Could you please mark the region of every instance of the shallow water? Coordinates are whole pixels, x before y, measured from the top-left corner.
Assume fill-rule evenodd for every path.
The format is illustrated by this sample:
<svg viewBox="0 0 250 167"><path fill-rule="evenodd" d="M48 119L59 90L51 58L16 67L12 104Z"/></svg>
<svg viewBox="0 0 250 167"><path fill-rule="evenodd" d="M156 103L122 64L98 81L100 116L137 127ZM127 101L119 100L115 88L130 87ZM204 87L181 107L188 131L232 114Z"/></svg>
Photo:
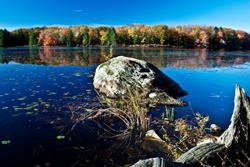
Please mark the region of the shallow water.
<svg viewBox="0 0 250 167"><path fill-rule="evenodd" d="M0 48L0 61L5 64L0 64L0 147L1 151L0 156L0 163L4 166L71 166L75 164L80 166L86 163L96 165L106 163L107 157L99 158L103 150L107 149L108 144L103 144L103 139L99 138L89 131L88 127L93 126L88 121L84 124L74 124L79 117L79 113L85 113L96 107L102 107L96 93L93 88L92 82L95 69L97 65L114 56L122 55L142 59L152 63L158 67L166 74L178 83L190 94L182 98L191 106L175 108L175 118L186 117L192 120L194 113L199 112L204 116L209 115L211 119L209 123L215 123L225 128L229 125L230 118L233 110L233 102L235 85L238 84L245 89L247 93L250 92L250 83L248 77L250 73L250 52L246 51L227 51L223 50L215 51L208 51L204 49L199 49L195 50L187 49L153 48L115 48L99 47L85 48L75 47L71 48L63 47L40 47L30 48L23 47L19 48ZM165 106L149 113L158 116L165 110ZM126 162L118 162L113 158L114 164L123 164ZM104 142L112 144L112 140Z"/></svg>

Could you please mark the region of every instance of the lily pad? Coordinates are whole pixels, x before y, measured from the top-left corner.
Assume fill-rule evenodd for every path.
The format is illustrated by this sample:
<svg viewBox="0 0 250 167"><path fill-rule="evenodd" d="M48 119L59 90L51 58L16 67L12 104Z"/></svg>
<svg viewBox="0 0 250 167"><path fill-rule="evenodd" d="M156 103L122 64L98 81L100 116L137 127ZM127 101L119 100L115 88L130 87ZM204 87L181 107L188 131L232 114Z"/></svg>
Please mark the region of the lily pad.
<svg viewBox="0 0 250 167"><path fill-rule="evenodd" d="M62 95L66 95L65 96L71 93L69 92L67 92Z"/></svg>
<svg viewBox="0 0 250 167"><path fill-rule="evenodd" d="M2 140L1 143L2 145L6 145L11 143L11 140Z"/></svg>
<svg viewBox="0 0 250 167"><path fill-rule="evenodd" d="M32 112L26 112L26 115L32 115L34 113Z"/></svg>
<svg viewBox="0 0 250 167"><path fill-rule="evenodd" d="M79 73L76 73L72 75L76 76L81 76L81 74Z"/></svg>
<svg viewBox="0 0 250 167"><path fill-rule="evenodd" d="M63 135L58 135L56 138L59 140L65 139L65 136Z"/></svg>
<svg viewBox="0 0 250 167"><path fill-rule="evenodd" d="M23 98L18 98L17 100L23 101L28 97L21 97Z"/></svg>
<svg viewBox="0 0 250 167"><path fill-rule="evenodd" d="M16 106L13 106L14 111L17 111L25 109L24 108Z"/></svg>
<svg viewBox="0 0 250 167"><path fill-rule="evenodd" d="M58 94L56 92L53 92L49 93L49 95L53 95Z"/></svg>

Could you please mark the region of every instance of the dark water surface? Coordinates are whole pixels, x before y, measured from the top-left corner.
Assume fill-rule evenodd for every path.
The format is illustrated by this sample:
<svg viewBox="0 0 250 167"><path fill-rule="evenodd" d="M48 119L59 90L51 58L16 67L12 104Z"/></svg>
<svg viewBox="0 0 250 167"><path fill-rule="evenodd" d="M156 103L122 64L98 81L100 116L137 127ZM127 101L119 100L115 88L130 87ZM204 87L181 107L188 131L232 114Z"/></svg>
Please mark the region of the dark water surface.
<svg viewBox="0 0 250 167"><path fill-rule="evenodd" d="M81 113L85 113L91 110L102 106L92 85L94 72L97 65L112 57L121 55L143 59L155 65L180 85L180 86L190 94L181 98L189 103L190 107L175 108L175 118L186 117L191 120L196 112L200 112L203 116L210 115L210 123L215 123L225 128L228 126L233 109L233 102L235 85L240 84L249 94L250 90L250 51L210 51L203 49L192 50L188 49L152 48L115 48L97 47L87 48L75 47L71 48L63 47L37 47L31 48L21 47L19 48L0 48L0 93L0 166L103 166L103 164L126 164L129 153L120 154L127 157L123 159L110 159L108 154L104 155L103 150L108 149L103 140L99 138L86 127L92 127L91 123L75 124ZM160 115L166 107L162 107L149 114ZM113 143L111 140L106 142Z"/></svg>

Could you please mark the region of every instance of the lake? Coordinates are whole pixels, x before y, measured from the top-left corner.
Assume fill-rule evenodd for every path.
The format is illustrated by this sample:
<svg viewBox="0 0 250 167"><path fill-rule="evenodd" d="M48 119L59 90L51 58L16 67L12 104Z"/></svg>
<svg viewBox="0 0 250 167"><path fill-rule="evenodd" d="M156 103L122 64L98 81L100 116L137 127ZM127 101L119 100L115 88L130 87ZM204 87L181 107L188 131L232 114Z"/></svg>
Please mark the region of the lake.
<svg viewBox="0 0 250 167"><path fill-rule="evenodd" d="M112 149L113 139L104 139L97 136L92 131L98 128L90 122L76 123L81 114L97 108L106 107L99 98L92 85L94 73L97 65L113 57L121 55L145 60L153 64L178 83L189 95L180 98L188 102L189 107L175 107L175 118L185 118L192 120L195 113L199 112L204 116L210 115L210 121L208 127L212 122L226 129L229 124L233 108L235 84L239 84L248 94L250 90L250 55L250 51L229 51L223 50L211 51L204 49L146 48L119 47L115 48L103 47L16 47L12 48L0 48L0 143L0 162L1 166L82 166L86 165L93 166L100 166L104 164L124 166L132 155L131 150L122 151ZM165 109L165 106L148 112L155 117L159 117ZM140 159L139 152L137 157L132 158ZM118 151L120 156L114 156L117 152Z"/></svg>

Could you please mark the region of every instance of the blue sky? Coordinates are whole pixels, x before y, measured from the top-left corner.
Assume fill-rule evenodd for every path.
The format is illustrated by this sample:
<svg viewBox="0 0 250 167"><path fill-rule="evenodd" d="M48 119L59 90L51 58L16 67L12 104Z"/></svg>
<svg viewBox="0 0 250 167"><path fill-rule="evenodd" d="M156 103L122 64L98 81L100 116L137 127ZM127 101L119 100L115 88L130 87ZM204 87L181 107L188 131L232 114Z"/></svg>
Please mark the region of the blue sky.
<svg viewBox="0 0 250 167"><path fill-rule="evenodd" d="M164 24L172 26L181 25L199 25L225 27L243 30L250 33L250 0L170 0L99 0L21 0L3 0L1 3L0 18L0 29L6 28L6 29L10 30L21 28L28 28L38 26L61 26L82 25L97 26L101 25L116 26L131 24L135 23L140 24L152 25L159 24Z"/></svg>

